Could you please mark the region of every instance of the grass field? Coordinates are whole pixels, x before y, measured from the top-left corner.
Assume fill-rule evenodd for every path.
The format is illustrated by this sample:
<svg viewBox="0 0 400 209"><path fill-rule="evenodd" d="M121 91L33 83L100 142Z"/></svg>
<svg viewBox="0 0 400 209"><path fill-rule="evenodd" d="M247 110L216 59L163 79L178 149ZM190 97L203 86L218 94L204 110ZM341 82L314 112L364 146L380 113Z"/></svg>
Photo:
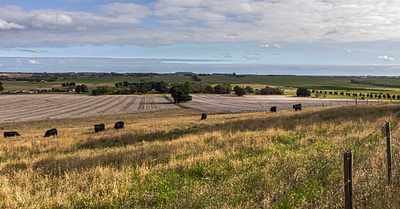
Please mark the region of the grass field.
<svg viewBox="0 0 400 209"><path fill-rule="evenodd" d="M200 121L201 112L188 109L132 114L43 121L0 125L2 131L17 130L22 136L15 138L0 138L0 208L258 208L368 135L400 110L397 104L365 105L307 109L300 112L282 111L274 113L218 114L208 116L207 120ZM368 172L378 158L375 154L367 162L364 168L354 174L355 184L359 183L368 175L368 182L361 185L354 198L358 208L399 208L399 148L393 145L393 186L385 187L384 165L378 164L369 174ZM322 207L343 184L342 160L340 159L270 205L269 208L311 208ZM379 130L355 149L354 168L358 168L382 140L383 134ZM344 203L341 192L328 206L337 209ZM43 138L44 132L51 128L58 128L59 136ZM94 133L93 124L106 123L106 132ZM117 131L111 128L115 122L121 120L125 122L125 128ZM396 117L393 127L399 122ZM383 145L377 153L382 153ZM393 144L397 143L395 136Z"/></svg>

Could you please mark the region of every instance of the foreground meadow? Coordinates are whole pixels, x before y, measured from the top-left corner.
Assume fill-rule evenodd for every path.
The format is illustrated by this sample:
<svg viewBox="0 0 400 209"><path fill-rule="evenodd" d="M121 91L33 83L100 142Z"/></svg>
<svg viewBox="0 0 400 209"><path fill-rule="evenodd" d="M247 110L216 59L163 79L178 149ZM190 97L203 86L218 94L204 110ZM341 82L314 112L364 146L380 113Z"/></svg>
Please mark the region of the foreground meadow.
<svg viewBox="0 0 400 209"><path fill-rule="evenodd" d="M0 138L0 208L256 208L263 205L377 129L399 111L398 104L377 104L373 105L342 106L308 109L298 112L287 110L274 113L217 114L208 116L206 120L200 121L200 112L189 109L182 109L132 114L49 120L0 125L2 131L17 130L22 136L15 138ZM354 198L357 207L390 207L395 208L399 206L399 162L397 137L393 137L393 185L387 188L383 163L374 164L384 150L384 146L378 147L376 155L368 157L382 141L383 133L379 130L353 150L355 155L354 164L355 169L367 160L361 169L353 175L355 183L366 182L360 185ZM342 159L339 159L267 207L274 208L312 208L324 206L343 184ZM341 192L327 206L336 208L344 205L343 196ZM59 136L44 138L44 132L56 126ZM106 132L94 133L93 124L106 123ZM125 121L125 129L112 130L115 121ZM395 132L398 119L394 118L392 125Z"/></svg>

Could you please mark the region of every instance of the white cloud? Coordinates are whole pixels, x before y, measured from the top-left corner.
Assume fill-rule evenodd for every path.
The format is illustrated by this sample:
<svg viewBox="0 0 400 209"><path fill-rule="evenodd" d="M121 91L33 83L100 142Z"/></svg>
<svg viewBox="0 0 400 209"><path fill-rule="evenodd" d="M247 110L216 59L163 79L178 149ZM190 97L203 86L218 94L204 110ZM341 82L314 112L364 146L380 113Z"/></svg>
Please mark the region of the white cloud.
<svg viewBox="0 0 400 209"><path fill-rule="evenodd" d="M27 61L31 64L39 64L41 63L37 60L29 60Z"/></svg>
<svg viewBox="0 0 400 209"><path fill-rule="evenodd" d="M280 55L280 53L278 52L274 52L273 55Z"/></svg>
<svg viewBox="0 0 400 209"><path fill-rule="evenodd" d="M400 22L400 16L396 15L400 6L400 1L390 1L372 0L360 2L341 0L322 1L318 0L288 0L270 1L248 0L160 0L143 4L116 2L97 6L93 8L88 8L84 11L69 10L67 7L59 9L25 9L20 6L8 6L0 7L0 27L1 33L0 46L8 47L62 46L87 44L100 45L156 45L165 44L234 42L277 43L285 42L292 43L331 43L388 40L393 41L399 40L398 26ZM279 44L261 44L261 48L280 48ZM100 2L113 2L108 0Z"/></svg>
<svg viewBox="0 0 400 209"><path fill-rule="evenodd" d="M10 23L6 21L0 19L0 29L6 30L15 29L25 29L25 26L17 24L12 22Z"/></svg>
<svg viewBox="0 0 400 209"><path fill-rule="evenodd" d="M394 61L394 58L392 57L390 57L386 55L381 55L383 56L378 56L378 59L381 59L385 61Z"/></svg>
<svg viewBox="0 0 400 209"><path fill-rule="evenodd" d="M282 47L278 44L274 44L273 47L274 48L278 49Z"/></svg>
<svg viewBox="0 0 400 209"><path fill-rule="evenodd" d="M267 44L261 44L260 47L263 48L271 48L271 47L276 49L280 49L282 47L280 45L275 43L276 44L271 45Z"/></svg>
<svg viewBox="0 0 400 209"><path fill-rule="evenodd" d="M345 51L347 51L347 52L351 53L353 51L349 49Z"/></svg>

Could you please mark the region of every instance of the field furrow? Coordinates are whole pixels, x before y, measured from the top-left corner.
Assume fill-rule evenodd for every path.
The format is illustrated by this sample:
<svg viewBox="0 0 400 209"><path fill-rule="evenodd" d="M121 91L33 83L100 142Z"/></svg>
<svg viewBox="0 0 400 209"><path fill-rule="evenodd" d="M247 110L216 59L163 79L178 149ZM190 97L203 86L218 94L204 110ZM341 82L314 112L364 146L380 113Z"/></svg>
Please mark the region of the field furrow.
<svg viewBox="0 0 400 209"><path fill-rule="evenodd" d="M120 114L171 109L180 108L175 105L168 102L164 97L158 96L141 96L113 95L99 96L71 95L40 94L36 95L2 95L0 100L3 107L10 107L8 108L3 108L0 115L0 123L6 123L24 121L42 120L63 118L82 117L100 115Z"/></svg>

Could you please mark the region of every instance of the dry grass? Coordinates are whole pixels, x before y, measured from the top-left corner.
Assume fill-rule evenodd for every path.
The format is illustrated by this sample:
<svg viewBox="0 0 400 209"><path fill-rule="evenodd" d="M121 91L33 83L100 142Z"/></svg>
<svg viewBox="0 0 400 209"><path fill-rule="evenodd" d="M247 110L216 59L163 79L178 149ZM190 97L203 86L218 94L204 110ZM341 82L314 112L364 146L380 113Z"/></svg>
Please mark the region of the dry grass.
<svg viewBox="0 0 400 209"><path fill-rule="evenodd" d="M0 208L184 208L254 208L259 207L315 170L369 134L400 110L395 104L380 105L338 107L307 109L300 112L282 111L275 114L261 113L209 115L207 120L200 121L200 112L188 109L132 114L31 122L0 125L3 131L17 130L22 136L17 138L0 138ZM355 196L357 207L398 207L399 171L398 155L394 154L394 185L386 188L384 165L380 163L368 173L384 149L385 143L355 176L355 185L361 185ZM342 157L270 206L274 208L313 208L323 206L343 184L342 162ZM354 150L356 170L381 141L383 134L379 131ZM53 127L57 128L59 133L57 137L43 138L44 132ZM94 133L93 124L106 123L106 132ZM337 207L343 204L343 196L341 192L333 201L329 207ZM115 122L120 120L125 121L125 128L120 130L111 129ZM397 153L400 149L394 141L393 152ZM358 184L367 176L364 184Z"/></svg>

